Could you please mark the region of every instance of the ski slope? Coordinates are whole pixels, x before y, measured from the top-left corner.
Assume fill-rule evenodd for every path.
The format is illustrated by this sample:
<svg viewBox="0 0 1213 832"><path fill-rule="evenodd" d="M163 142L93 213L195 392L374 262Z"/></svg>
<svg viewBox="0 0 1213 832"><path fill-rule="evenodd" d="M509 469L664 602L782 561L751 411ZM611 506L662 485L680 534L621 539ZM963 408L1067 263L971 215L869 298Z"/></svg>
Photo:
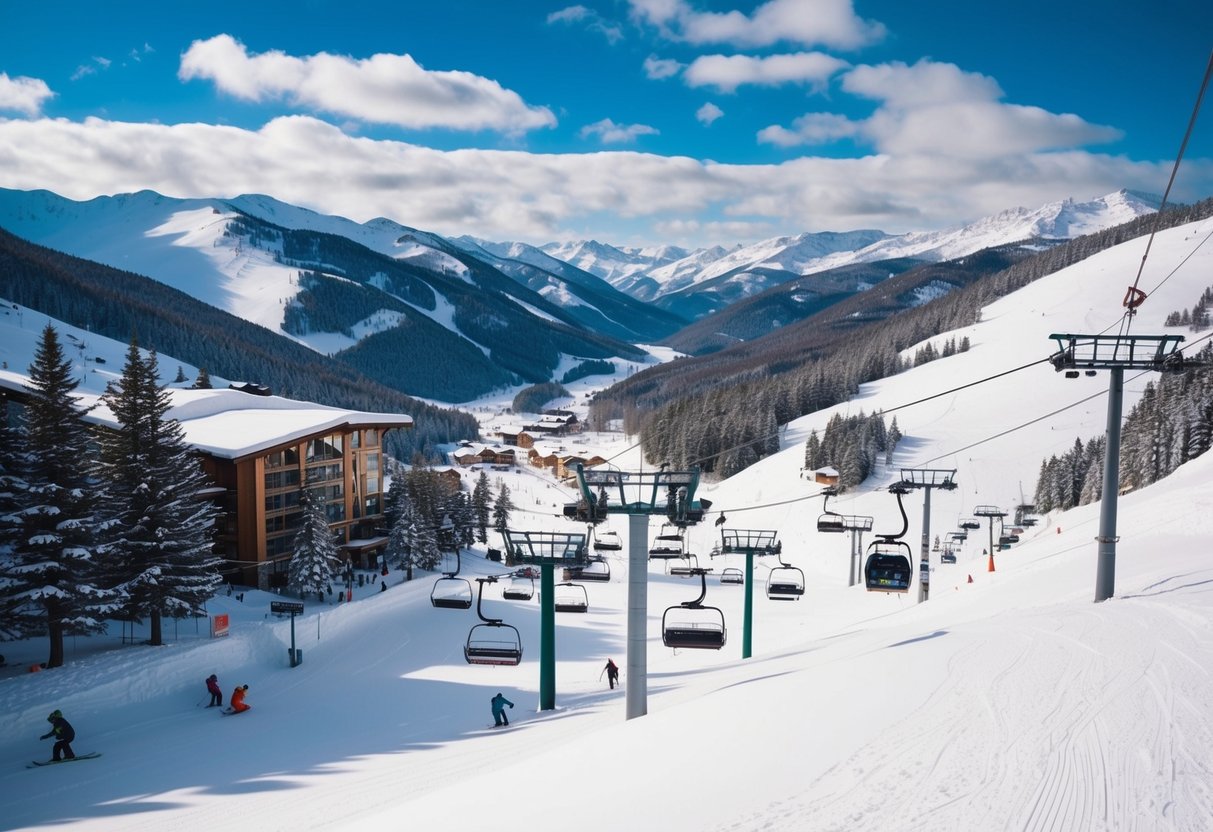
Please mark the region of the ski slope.
<svg viewBox="0 0 1213 832"><path fill-rule="evenodd" d="M271 595L218 596L209 610L233 615L232 636L210 641L184 621L167 647L119 646L117 636L68 644L68 666L39 673L0 670L0 814L3 829L142 830L393 830L397 829L596 830L1207 830L1213 827L1213 674L1213 457L1198 458L1164 481L1119 499L1116 598L1093 604L1098 505L1048 515L990 565L984 528L971 534L953 566L933 560L930 601L847 587L848 537L816 533L819 490L801 475L804 438L834 411L808 415L788 426L780 453L699 495L714 501L709 521L690 531L691 550L717 574L743 558L707 559L719 510L730 529L778 529L786 560L805 571L807 591L799 602L766 599L767 558L756 565L752 659L741 659L744 587L709 582L707 600L726 616L729 640L721 651L671 651L660 644L661 612L698 594L698 586L648 562L648 715L625 721L624 694L599 677L608 656L625 669L627 558L612 557L610 584L588 584L589 613L556 615L556 710L539 712L539 604L501 599L499 587L486 590L485 611L519 628L526 655L518 667L469 667L460 652L476 613L431 608L432 575L361 588L353 604L309 604L294 626L304 663L289 668L290 622L267 615ZM955 468L958 490L933 494L930 537L948 532L979 503L1014 508L1022 485L1029 500L1041 459L1104 430L1106 377L1065 379L1046 363L895 411L905 438L892 463L830 509L874 516L877 533L901 529L895 499L883 490L906 467ZM866 387L857 401L833 410L890 409L1047 356L1050 332L1097 332L1114 322L1146 242L1138 240L1092 258L992 304L966 333L973 349ZM1157 334L1168 311L1192 304L1211 279L1213 254L1199 245L1213 233L1209 220L1158 235L1142 285L1150 294L1133 332ZM557 515L572 493L532 472L491 473L508 484L517 505L513 528L580 530ZM24 765L49 756L45 715L58 707L78 730L77 751L102 751L99 760L32 770ZM253 711L232 719L206 709L204 679L214 671L225 691L247 682ZM490 730L489 699L499 691L516 704L509 731ZM4 644L11 664L43 659L44 643ZM467 577L501 572L478 548L462 558ZM922 496L911 494L907 538L916 549L922 534ZM625 470L642 464L623 438L611 450ZM1146 381L1127 383L1126 412ZM627 541L627 521L612 517L611 526Z"/></svg>

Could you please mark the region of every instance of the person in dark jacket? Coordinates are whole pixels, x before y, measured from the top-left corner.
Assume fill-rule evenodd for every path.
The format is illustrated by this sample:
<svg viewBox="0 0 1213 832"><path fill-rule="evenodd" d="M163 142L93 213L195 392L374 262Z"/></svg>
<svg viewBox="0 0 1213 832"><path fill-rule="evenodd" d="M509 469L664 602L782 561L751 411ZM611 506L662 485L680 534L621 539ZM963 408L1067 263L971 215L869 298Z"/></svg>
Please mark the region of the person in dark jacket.
<svg viewBox="0 0 1213 832"><path fill-rule="evenodd" d="M515 704L507 700L499 691L491 701L492 713L494 717L496 727L506 726L510 723L504 711L506 704L512 709Z"/></svg>
<svg viewBox="0 0 1213 832"><path fill-rule="evenodd" d="M58 762L62 759L71 760L76 756L71 748L70 744L75 738L75 733L73 728L63 716L59 710L55 710L47 717L47 721L53 724L51 730L39 738L44 739L54 736L56 740L53 749L53 761Z"/></svg>
<svg viewBox="0 0 1213 832"><path fill-rule="evenodd" d="M206 683L207 689L210 694L211 698L210 702L207 707L222 706L223 702L223 698L221 690L217 681L217 676L213 674L207 678Z"/></svg>
<svg viewBox="0 0 1213 832"><path fill-rule="evenodd" d="M609 658L604 669L607 676L610 688L613 689L618 682L619 670L618 666L614 663L612 659Z"/></svg>

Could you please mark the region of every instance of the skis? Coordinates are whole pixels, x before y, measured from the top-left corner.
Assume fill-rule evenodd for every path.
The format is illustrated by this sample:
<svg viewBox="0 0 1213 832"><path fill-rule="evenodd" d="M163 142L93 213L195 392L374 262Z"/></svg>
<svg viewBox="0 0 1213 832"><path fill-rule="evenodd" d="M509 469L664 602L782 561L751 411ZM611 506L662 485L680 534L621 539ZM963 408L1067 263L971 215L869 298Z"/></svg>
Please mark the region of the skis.
<svg viewBox="0 0 1213 832"><path fill-rule="evenodd" d="M237 711L233 710L229 707L226 707L221 710L220 714L224 716L231 715L235 715L240 713L244 713L246 711ZM251 710L251 705L250 707L245 710Z"/></svg>
<svg viewBox="0 0 1213 832"><path fill-rule="evenodd" d="M89 753L76 755L74 758L70 758L59 760L33 761L27 768L50 766L56 765L62 763L72 762L97 758L101 756L101 752L91 752Z"/></svg>

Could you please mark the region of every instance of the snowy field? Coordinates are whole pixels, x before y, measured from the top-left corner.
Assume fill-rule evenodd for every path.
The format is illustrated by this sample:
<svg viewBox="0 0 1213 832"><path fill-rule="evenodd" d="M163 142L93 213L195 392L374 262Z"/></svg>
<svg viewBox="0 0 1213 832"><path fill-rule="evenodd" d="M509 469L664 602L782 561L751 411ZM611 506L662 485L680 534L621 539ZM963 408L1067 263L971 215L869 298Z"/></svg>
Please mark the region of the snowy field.
<svg viewBox="0 0 1213 832"><path fill-rule="evenodd" d="M45 643L0 644L12 665L0 677L0 828L96 830L578 830L1210 830L1213 825L1213 559L1213 457L1200 458L1164 481L1120 500L1116 598L1093 604L1098 505L1044 517L990 567L984 529L971 533L955 564L943 565L933 553L930 601L847 587L848 537L815 531L822 499L801 473L804 438L836 412L887 410L1049 355L1051 332L1098 332L1114 322L1145 245L1142 239L1107 252L992 304L967 334L974 348L867 387L852 404L804 417L786 429L782 452L699 495L714 502L707 522L690 531L691 548L716 574L743 558L708 559L720 510L727 529L776 529L788 561L805 572L807 591L798 602L766 599L767 558L756 565L752 659L741 659L743 588L709 580L707 601L724 611L729 639L721 651L668 650L661 644L661 612L698 594L698 585L648 563L648 715L625 721L624 695L599 676L608 656L625 669L627 557L613 556L609 584L587 584L589 612L556 616L556 710L539 712L539 607L535 601L502 601L499 586L486 590L485 611L519 628L526 654L518 667L472 667L461 653L476 612L432 608L433 575L361 588L352 604L309 604L294 624L304 663L289 668L290 623L268 614L270 594L215 598L208 611L232 614L232 635L213 641L184 621L163 648L121 644L118 637L69 642L65 668L28 674L20 667L45 658ZM1034 488L1040 461L1104 430L1106 376L1066 380L1045 364L895 412L905 439L892 464L830 509L874 516L877 533L901 529L895 499L883 490L906 467L956 469L957 491L933 494L931 536L947 533L979 503L1011 508ZM1193 304L1213 274L1213 254L1197 247L1213 230L1207 221L1159 235L1142 285L1150 294L1133 332L1156 335L1167 312ZM496 473L516 496L515 529L581 531L558 514L572 493L532 473ZM102 751L98 760L28 770L29 761L49 757L46 713L59 707L78 730L77 752ZM228 718L205 706L204 678L214 672L225 691L247 682L251 712ZM490 729L489 699L499 691L514 703L509 731ZM501 573L480 547L463 557L467 577ZM922 496L906 497L911 546L922 537ZM1128 379L1126 413L1147 379ZM634 450L616 460L624 469L641 464ZM627 520L613 517L610 525L627 541Z"/></svg>

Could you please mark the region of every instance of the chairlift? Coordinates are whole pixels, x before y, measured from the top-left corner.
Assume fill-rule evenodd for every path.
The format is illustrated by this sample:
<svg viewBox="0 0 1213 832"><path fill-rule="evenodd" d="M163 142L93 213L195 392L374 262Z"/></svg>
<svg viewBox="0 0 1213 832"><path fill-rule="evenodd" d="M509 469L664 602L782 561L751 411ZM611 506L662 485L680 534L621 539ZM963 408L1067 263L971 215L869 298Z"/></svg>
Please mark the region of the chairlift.
<svg viewBox="0 0 1213 832"><path fill-rule="evenodd" d="M457 577L461 567L460 551L456 548L456 567L454 571L445 573L435 581L431 591L431 603L433 607L452 609L469 609L472 605L473 593L470 581Z"/></svg>
<svg viewBox="0 0 1213 832"><path fill-rule="evenodd" d="M687 553L683 559L684 562L680 564L676 561L672 559L667 560L666 574L671 576L682 577L690 577L694 575L698 565L697 556L691 553Z"/></svg>
<svg viewBox="0 0 1213 832"><path fill-rule="evenodd" d="M593 532L594 540L593 547L595 551L621 551L623 547L620 536L615 531L607 530L600 532L596 530Z"/></svg>
<svg viewBox="0 0 1213 832"><path fill-rule="evenodd" d="M655 537L649 551L649 559L682 559L686 557L685 546L684 529L669 522L662 525L660 533Z"/></svg>
<svg viewBox="0 0 1213 832"><path fill-rule="evenodd" d="M889 593L907 593L913 576L912 554L909 544L902 540L908 529L908 520L902 500L903 495L909 490L905 487L895 483L888 490L896 495L899 509L903 519L903 529L895 534L878 535L879 539L870 544L864 568L866 590Z"/></svg>
<svg viewBox="0 0 1213 832"><path fill-rule="evenodd" d="M606 559L599 557L590 559L585 566L573 568L570 578L578 580L601 582L609 582L611 577L610 566Z"/></svg>
<svg viewBox="0 0 1213 832"><path fill-rule="evenodd" d="M584 613L588 612L588 594L584 586L570 582L564 582L555 585L553 592L553 606L555 612Z"/></svg>
<svg viewBox="0 0 1213 832"><path fill-rule="evenodd" d="M944 548L941 554L940 559L941 563L946 564L955 564L957 561L956 554L950 545L945 544Z"/></svg>
<svg viewBox="0 0 1213 832"><path fill-rule="evenodd" d="M908 592L913 573L910 546L902 540L879 540L869 545L869 551L864 570L866 590L890 593L903 593Z"/></svg>
<svg viewBox="0 0 1213 832"><path fill-rule="evenodd" d="M833 486L822 489L825 499L823 503L823 512L817 520L817 532L832 533L842 533L846 531L843 515L828 511L828 502L830 497L837 495L837 491Z"/></svg>
<svg viewBox="0 0 1213 832"><path fill-rule="evenodd" d="M771 569L767 581L767 597L771 600L798 600L803 595L805 587L804 575L802 570L783 561L781 554L779 560L780 565Z"/></svg>
<svg viewBox="0 0 1213 832"><path fill-rule="evenodd" d="M739 568L734 567L724 568L720 576L720 584L744 584L744 572Z"/></svg>
<svg viewBox="0 0 1213 832"><path fill-rule="evenodd" d="M507 600L529 600L534 597L535 587L534 578L522 575L516 574L511 576L503 588L502 597Z"/></svg>
<svg viewBox="0 0 1213 832"><path fill-rule="evenodd" d="M706 596L706 575L709 569L696 569L694 573L701 577L701 592L697 598L666 609L662 618L662 636L664 645L671 648L700 649L722 649L726 640L725 618L720 608L704 605L703 601Z"/></svg>
<svg viewBox="0 0 1213 832"><path fill-rule="evenodd" d="M965 518L959 522L959 528L966 531L976 530L980 528L980 522L973 518Z"/></svg>
<svg viewBox="0 0 1213 832"><path fill-rule="evenodd" d="M465 660L470 664L489 665L518 665L521 661L523 652L520 636L516 627L504 623L502 619L487 618L482 612L483 588L485 583L494 583L498 580L494 575L476 579L479 585L477 599L477 614L482 622L474 626L469 632L464 649Z"/></svg>

